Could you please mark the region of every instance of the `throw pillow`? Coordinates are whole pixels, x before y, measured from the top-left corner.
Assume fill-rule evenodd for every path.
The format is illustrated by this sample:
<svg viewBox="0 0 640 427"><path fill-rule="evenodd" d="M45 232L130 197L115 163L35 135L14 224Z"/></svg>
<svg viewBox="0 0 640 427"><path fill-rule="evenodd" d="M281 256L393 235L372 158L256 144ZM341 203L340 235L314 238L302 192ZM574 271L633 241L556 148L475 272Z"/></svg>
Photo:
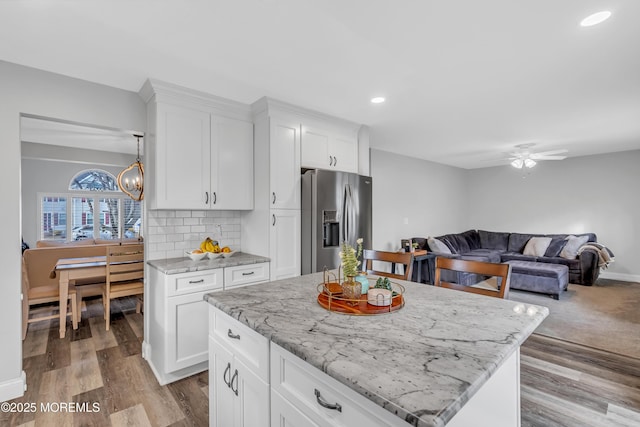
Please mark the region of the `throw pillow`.
<svg viewBox="0 0 640 427"><path fill-rule="evenodd" d="M551 242L552 238L548 237L531 237L528 241L523 251L523 254L533 256L540 257L544 255Z"/></svg>
<svg viewBox="0 0 640 427"><path fill-rule="evenodd" d="M435 252L439 252L445 254L450 254L452 253L448 246L443 242L439 240L432 237L429 237L427 240L428 245L431 251Z"/></svg>
<svg viewBox="0 0 640 427"><path fill-rule="evenodd" d="M553 237L551 242L544 255L546 257L558 257L561 251L564 247L567 242L564 238Z"/></svg>
<svg viewBox="0 0 640 427"><path fill-rule="evenodd" d="M564 247L560 253L560 257L567 259L576 259L579 248L587 242L589 237L587 236L575 236L571 235L567 236L565 240L567 241Z"/></svg>

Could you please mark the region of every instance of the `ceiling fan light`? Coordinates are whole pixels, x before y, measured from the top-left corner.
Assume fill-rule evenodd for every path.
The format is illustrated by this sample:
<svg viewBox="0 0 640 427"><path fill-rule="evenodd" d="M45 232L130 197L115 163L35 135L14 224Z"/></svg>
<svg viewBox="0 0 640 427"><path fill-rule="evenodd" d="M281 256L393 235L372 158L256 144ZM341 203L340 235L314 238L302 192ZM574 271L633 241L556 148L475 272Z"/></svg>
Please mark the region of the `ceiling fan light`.
<svg viewBox="0 0 640 427"><path fill-rule="evenodd" d="M524 165L528 168L532 168L536 165L536 161L532 159L528 158L524 160Z"/></svg>
<svg viewBox="0 0 640 427"><path fill-rule="evenodd" d="M511 162L511 166L512 166L515 168L520 169L523 167L524 161L521 159L515 159Z"/></svg>

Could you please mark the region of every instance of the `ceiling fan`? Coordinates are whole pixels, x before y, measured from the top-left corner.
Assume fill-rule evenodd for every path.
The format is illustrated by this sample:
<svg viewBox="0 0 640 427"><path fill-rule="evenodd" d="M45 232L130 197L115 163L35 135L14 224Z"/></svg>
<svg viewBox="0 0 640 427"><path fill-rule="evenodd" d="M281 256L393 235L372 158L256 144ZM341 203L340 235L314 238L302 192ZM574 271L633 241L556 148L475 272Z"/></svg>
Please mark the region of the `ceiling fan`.
<svg viewBox="0 0 640 427"><path fill-rule="evenodd" d="M517 150L508 154L512 156L509 158L511 166L518 169L525 167L530 168L534 167L537 163L537 161L546 160L562 160L568 157L559 154L568 153L568 149L561 149L542 152L532 152L530 149L536 144L530 143L526 144L520 144L515 146Z"/></svg>

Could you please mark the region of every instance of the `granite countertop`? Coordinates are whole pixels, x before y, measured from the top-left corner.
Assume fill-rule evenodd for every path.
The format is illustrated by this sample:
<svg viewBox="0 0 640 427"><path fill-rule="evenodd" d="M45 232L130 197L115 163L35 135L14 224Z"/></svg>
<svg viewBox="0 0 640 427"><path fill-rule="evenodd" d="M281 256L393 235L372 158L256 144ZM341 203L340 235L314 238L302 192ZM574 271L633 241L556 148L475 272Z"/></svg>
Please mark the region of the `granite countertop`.
<svg viewBox="0 0 640 427"><path fill-rule="evenodd" d="M267 283L257 287L245 287L205 295L208 302L347 386L410 423L419 426L441 426L447 423L512 353L534 330L548 314L547 308L409 282L401 282L405 288L405 306L396 312L373 316L353 316L327 311L317 303L317 285L322 282L322 272L309 275Z"/></svg>
<svg viewBox="0 0 640 427"><path fill-rule="evenodd" d="M147 261L148 264L163 273L168 275L181 273L207 270L228 267L258 263L268 262L271 260L266 257L248 254L249 253L238 252L227 258L220 257L213 260L206 259L198 261L194 261L187 257L152 260Z"/></svg>

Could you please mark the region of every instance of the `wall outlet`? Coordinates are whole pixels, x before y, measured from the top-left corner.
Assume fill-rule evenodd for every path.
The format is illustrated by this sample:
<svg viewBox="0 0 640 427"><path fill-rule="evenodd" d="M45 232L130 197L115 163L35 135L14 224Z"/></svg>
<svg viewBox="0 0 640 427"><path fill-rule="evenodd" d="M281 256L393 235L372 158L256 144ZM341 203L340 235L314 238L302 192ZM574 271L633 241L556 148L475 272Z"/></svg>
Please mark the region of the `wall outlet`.
<svg viewBox="0 0 640 427"><path fill-rule="evenodd" d="M215 224L215 228L216 232L219 236L222 236L222 228L221 224Z"/></svg>

